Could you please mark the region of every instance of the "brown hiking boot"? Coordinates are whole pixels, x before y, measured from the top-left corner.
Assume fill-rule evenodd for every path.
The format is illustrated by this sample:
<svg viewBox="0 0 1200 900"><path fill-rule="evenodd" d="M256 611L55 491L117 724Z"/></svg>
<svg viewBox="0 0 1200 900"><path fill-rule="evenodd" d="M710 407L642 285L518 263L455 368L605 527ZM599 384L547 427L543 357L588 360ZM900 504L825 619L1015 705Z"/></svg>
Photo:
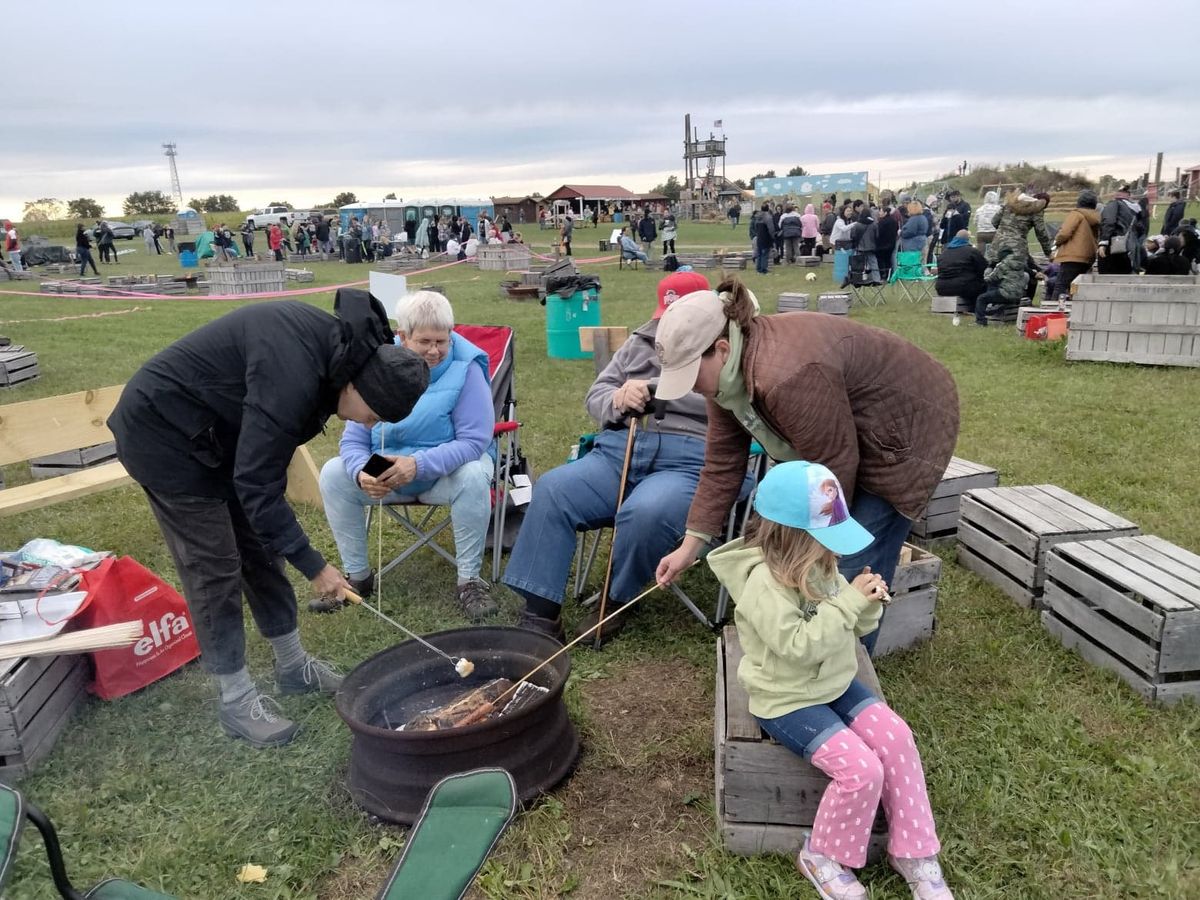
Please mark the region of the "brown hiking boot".
<svg viewBox="0 0 1200 900"><path fill-rule="evenodd" d="M595 646L597 634L599 637L599 646L603 646L618 635L626 626L633 613L633 609L623 609L611 605L606 608L605 613L606 618L613 613L618 613L610 619L597 631L593 632L581 642L581 646ZM580 623L579 630L580 634L586 633L597 625L601 618L598 603L584 618Z"/></svg>
<svg viewBox="0 0 1200 900"><path fill-rule="evenodd" d="M479 578L474 578L456 588L456 599L464 615L473 622L477 622L496 613L498 608L496 603L491 596L491 586Z"/></svg>
<svg viewBox="0 0 1200 900"><path fill-rule="evenodd" d="M527 609L522 609L517 623L518 627L550 636L560 643L565 645L566 639L565 631L560 617L552 619L536 615Z"/></svg>

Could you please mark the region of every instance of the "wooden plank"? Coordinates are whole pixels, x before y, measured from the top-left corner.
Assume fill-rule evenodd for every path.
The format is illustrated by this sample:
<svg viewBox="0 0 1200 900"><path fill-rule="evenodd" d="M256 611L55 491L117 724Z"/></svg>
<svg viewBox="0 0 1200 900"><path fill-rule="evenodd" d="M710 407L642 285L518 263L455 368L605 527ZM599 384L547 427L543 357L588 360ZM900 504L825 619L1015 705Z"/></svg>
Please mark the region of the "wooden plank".
<svg viewBox="0 0 1200 900"><path fill-rule="evenodd" d="M1162 673L1196 673L1200 676L1200 611L1192 611L1184 614L1168 613L1164 616L1163 634L1159 649L1159 658L1158 671Z"/></svg>
<svg viewBox="0 0 1200 900"><path fill-rule="evenodd" d="M1042 486L1031 485L1029 486L1015 486L1007 489L1027 499L1030 510L1035 510L1040 518L1052 524L1057 532L1070 534L1075 532L1088 533L1107 530L1106 523L1088 515L1042 490Z"/></svg>
<svg viewBox="0 0 1200 900"><path fill-rule="evenodd" d="M874 657L879 658L898 651L908 649L931 638L935 628L935 611L938 588L932 586L895 597L895 603L888 607L881 624L874 650Z"/></svg>
<svg viewBox="0 0 1200 900"><path fill-rule="evenodd" d="M1053 583L1070 595L1086 597L1110 615L1154 641L1160 641L1164 619L1162 614L1143 605L1138 599L1129 596L1085 563L1086 555L1070 557L1060 555L1059 550L1065 546L1074 548L1080 545L1071 544L1058 547L1047 556L1046 566L1047 586ZM1108 565L1103 557L1093 556L1099 559L1102 565Z"/></svg>
<svg viewBox="0 0 1200 900"><path fill-rule="evenodd" d="M1158 651L1155 645L1146 641L1143 636L1127 630L1106 617L1084 599L1070 595L1053 583L1047 585L1043 595L1043 606L1054 612L1059 619L1070 624L1078 631L1153 680L1158 673Z"/></svg>
<svg viewBox="0 0 1200 900"><path fill-rule="evenodd" d="M737 669L743 655L736 629L733 625L726 625L723 631L726 671L725 685L726 695L726 734L729 741L740 740L762 742L762 733L757 721L748 711L749 699L748 695L737 679Z"/></svg>
<svg viewBox="0 0 1200 900"><path fill-rule="evenodd" d="M1055 485L1044 484L1038 486L1040 490L1056 498L1093 518L1101 521L1111 530L1127 531L1132 534L1138 533L1138 525L1108 510L1069 492Z"/></svg>
<svg viewBox="0 0 1200 900"><path fill-rule="evenodd" d="M1155 700L1160 703L1169 705L1185 699L1200 700L1200 680L1162 683L1156 686Z"/></svg>
<svg viewBox="0 0 1200 900"><path fill-rule="evenodd" d="M1116 673L1120 678L1132 687L1134 691L1149 700L1154 700L1156 695L1156 686L1132 668L1049 611L1044 611L1041 616L1043 627L1062 642L1065 648L1077 651L1082 658L1093 665L1104 668Z"/></svg>
<svg viewBox="0 0 1200 900"><path fill-rule="evenodd" d="M1138 599L1154 605L1163 610L1186 611L1195 607L1139 571L1130 568L1129 563L1136 560L1110 541L1087 541L1056 545L1055 552L1077 561L1081 565L1090 568L1126 593L1135 594Z"/></svg>
<svg viewBox="0 0 1200 900"><path fill-rule="evenodd" d="M1009 577L1031 589L1038 587L1040 572L1035 562L1025 558L1008 547L973 527L971 523L964 520L959 523L958 541L969 548L975 553L1006 573Z"/></svg>
<svg viewBox="0 0 1200 900"><path fill-rule="evenodd" d="M1131 552L1127 547L1110 540L1103 542L1102 552L1114 562L1124 567L1129 573L1128 578L1137 578L1141 583L1153 585L1153 590L1144 592L1146 599L1182 611L1195 611L1195 603L1188 599L1200 588L1181 579L1164 570L1158 568L1150 562Z"/></svg>
<svg viewBox="0 0 1200 900"><path fill-rule="evenodd" d="M1030 559L1035 558L1038 550L1038 536L1009 518L975 499L975 492L963 495L961 503L959 526L968 523L983 532L995 537L1022 555Z"/></svg>
<svg viewBox="0 0 1200 900"><path fill-rule="evenodd" d="M579 333L581 350L594 351L594 338L599 335L604 335L607 339L610 351L614 352L628 339L629 331L627 327L621 326L582 326L578 329Z"/></svg>
<svg viewBox="0 0 1200 900"><path fill-rule="evenodd" d="M1199 334L1200 330L1194 326L1132 322L1127 324L1113 323L1079 323L1071 322L1071 330L1077 329L1082 332L1093 331L1098 333L1119 334L1126 334L1132 337L1144 338L1148 336L1165 334L1186 335ZM1129 351L1144 357L1150 357L1149 347L1144 340L1138 342L1130 341Z"/></svg>
<svg viewBox="0 0 1200 900"><path fill-rule="evenodd" d="M714 800L716 816L719 822L724 819L724 768L726 764L724 750L727 741L726 726L726 695L725 686L726 678L724 637L720 636L716 642L716 671L714 689L715 702L714 723Z"/></svg>
<svg viewBox="0 0 1200 900"><path fill-rule="evenodd" d="M0 492L0 517L79 498L132 483L120 462L113 462L96 467L73 472L54 478L8 488Z"/></svg>
<svg viewBox="0 0 1200 900"><path fill-rule="evenodd" d="M7 665L0 686L0 708L15 709L21 699L33 686L44 671L54 664L56 656L19 658L5 661Z"/></svg>
<svg viewBox="0 0 1200 900"><path fill-rule="evenodd" d="M824 792L830 781L827 776L781 745L773 743L748 744L731 740L726 745L724 806L726 821L803 825L811 825Z"/></svg>
<svg viewBox="0 0 1200 900"><path fill-rule="evenodd" d="M977 554L959 542L957 549L957 560L960 565L992 584L1024 608L1034 608L1037 604L1038 597L1028 588L1014 580L987 560Z"/></svg>
<svg viewBox="0 0 1200 900"><path fill-rule="evenodd" d="M308 503L323 510L323 500L319 485L319 472L306 445L302 445L296 449L287 471L286 496L290 501Z"/></svg>
<svg viewBox="0 0 1200 900"><path fill-rule="evenodd" d="M1054 524L1040 517L1035 510L1031 509L1028 500L1011 488L997 488L974 490L964 495L964 510L967 498L988 508L1007 519L1014 525L1037 536L1058 531Z"/></svg>
<svg viewBox="0 0 1200 900"><path fill-rule="evenodd" d="M0 406L0 466L62 451L92 446L114 440L105 422L120 398L124 385L115 385L102 388L36 400L24 401Z"/></svg>
<svg viewBox="0 0 1200 900"><path fill-rule="evenodd" d="M1144 537L1115 538L1110 543L1123 549L1186 586L1185 590L1176 593L1179 599L1200 608L1200 558L1194 556L1181 548L1156 538L1157 543L1149 543Z"/></svg>

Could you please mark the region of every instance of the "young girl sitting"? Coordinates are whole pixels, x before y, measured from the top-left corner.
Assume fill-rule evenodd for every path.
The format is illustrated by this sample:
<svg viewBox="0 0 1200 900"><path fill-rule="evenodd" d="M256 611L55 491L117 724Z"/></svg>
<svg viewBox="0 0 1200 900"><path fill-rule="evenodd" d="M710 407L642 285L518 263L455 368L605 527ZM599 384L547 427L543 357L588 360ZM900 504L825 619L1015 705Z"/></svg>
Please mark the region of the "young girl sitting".
<svg viewBox="0 0 1200 900"><path fill-rule="evenodd" d="M768 734L830 776L808 839L799 852L796 865L826 900L856 900L867 896L864 888L846 867L863 867L872 825L881 799L889 826L889 856L892 867L906 879L916 900L953 900L936 859L939 847L921 763L909 726L857 679L856 640L878 626L888 586L867 568L849 584L836 570L836 555L857 553L872 542L872 535L850 516L830 525L830 481L837 489L836 501L845 502L841 487L828 467L794 460L773 467L760 484L746 535L709 554L708 564L736 601L735 618L744 654L737 677L749 696L749 710Z"/></svg>

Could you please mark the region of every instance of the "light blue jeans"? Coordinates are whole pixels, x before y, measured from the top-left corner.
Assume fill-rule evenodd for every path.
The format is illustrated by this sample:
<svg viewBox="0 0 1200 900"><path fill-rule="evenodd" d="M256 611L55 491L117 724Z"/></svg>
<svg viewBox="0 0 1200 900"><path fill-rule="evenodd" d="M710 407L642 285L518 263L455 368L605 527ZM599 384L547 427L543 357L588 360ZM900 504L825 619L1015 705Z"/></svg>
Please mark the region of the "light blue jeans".
<svg viewBox="0 0 1200 900"><path fill-rule="evenodd" d="M494 460L485 453L479 460L467 463L439 480L418 498L423 504L449 506L455 545L456 566L460 579L477 578L480 572L491 515L490 489L494 473ZM339 455L326 462L320 474L320 486L326 513L345 571L352 574L366 571L369 567L368 538L364 508L377 504L347 474L342 460ZM399 501L405 496L395 492L382 499L384 503Z"/></svg>

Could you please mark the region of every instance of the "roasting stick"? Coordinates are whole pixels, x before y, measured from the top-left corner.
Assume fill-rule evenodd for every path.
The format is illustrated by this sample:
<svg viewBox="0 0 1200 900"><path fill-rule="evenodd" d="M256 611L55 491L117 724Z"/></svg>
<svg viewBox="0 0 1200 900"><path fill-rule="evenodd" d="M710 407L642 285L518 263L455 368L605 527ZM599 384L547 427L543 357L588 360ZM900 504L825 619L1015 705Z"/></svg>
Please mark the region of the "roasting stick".
<svg viewBox="0 0 1200 900"><path fill-rule="evenodd" d="M526 674L493 701L492 707L497 705L540 670L584 639L610 619L619 614L635 603L643 599L661 587L657 583L604 618L599 620L596 624L576 637ZM700 560L696 560L687 567L683 571L697 564Z"/></svg>
<svg viewBox="0 0 1200 900"><path fill-rule="evenodd" d="M474 666L470 660L464 657L453 657L435 646L419 635L413 632L369 604L364 603L362 597L350 590L344 590L345 599L371 611L377 616L424 646L447 660L461 677L465 678L473 672Z"/></svg>

